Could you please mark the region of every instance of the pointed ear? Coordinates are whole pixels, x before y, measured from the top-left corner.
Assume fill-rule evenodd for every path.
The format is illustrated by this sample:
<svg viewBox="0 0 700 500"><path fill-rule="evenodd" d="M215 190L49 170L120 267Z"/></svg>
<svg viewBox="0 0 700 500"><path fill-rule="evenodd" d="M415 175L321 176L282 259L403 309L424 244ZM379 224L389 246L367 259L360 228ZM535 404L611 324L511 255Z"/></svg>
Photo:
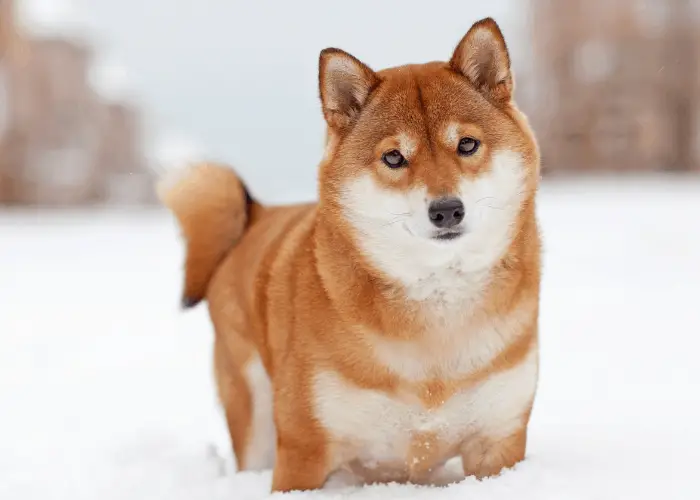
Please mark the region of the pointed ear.
<svg viewBox="0 0 700 500"><path fill-rule="evenodd" d="M510 67L510 59L504 38L498 25L492 18L487 18L475 23L459 43L449 63L452 68L463 75L483 94L489 99L500 104L505 104L511 100L514 86L513 78Z"/></svg>
<svg viewBox="0 0 700 500"><path fill-rule="evenodd" d="M378 76L367 66L351 55L339 49L329 48L321 52L319 62L319 80L320 94L324 116L330 128L343 129L352 123L358 115L371 91L379 82Z"/></svg>

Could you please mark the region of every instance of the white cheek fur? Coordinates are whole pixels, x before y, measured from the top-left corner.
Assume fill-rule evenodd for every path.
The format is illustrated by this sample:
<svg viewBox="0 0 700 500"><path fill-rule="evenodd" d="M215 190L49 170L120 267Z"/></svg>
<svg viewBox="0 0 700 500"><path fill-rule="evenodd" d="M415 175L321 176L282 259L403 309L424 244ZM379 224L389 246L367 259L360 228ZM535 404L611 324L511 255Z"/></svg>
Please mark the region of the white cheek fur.
<svg viewBox="0 0 700 500"><path fill-rule="evenodd" d="M433 229L428 218L428 197L425 188L399 193L387 191L377 184L371 175L362 176L345 186L342 202L345 209L345 215L356 230L360 248L377 268L406 287L411 298L422 300L434 297L465 298L459 291L472 295L484 287L485 273L504 253L512 240L512 228L519 214L524 195L525 168L520 155L509 150L494 152L491 169L475 179L464 179L459 186L460 196L466 208L464 226L467 232L461 237L446 243L429 239ZM473 279L465 279L471 274Z"/></svg>

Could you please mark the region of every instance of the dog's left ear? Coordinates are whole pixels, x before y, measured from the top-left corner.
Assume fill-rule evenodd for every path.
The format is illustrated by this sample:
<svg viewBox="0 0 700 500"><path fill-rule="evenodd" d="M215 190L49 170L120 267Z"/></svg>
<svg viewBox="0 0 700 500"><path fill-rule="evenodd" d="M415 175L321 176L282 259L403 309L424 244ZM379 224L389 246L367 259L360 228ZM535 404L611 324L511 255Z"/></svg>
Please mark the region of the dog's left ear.
<svg viewBox="0 0 700 500"><path fill-rule="evenodd" d="M513 77L510 67L510 58L504 38L498 24L491 18L486 18L475 23L460 42L454 52L449 64L456 71L464 76L484 95L490 100L497 104L506 104L511 100L514 86Z"/></svg>

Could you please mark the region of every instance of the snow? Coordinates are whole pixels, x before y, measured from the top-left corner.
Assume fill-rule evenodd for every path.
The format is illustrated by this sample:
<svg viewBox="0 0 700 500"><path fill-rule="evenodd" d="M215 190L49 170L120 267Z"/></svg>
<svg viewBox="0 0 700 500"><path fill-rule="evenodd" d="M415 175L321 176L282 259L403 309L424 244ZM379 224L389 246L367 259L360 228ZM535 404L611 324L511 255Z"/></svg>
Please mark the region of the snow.
<svg viewBox="0 0 700 500"><path fill-rule="evenodd" d="M21 23L33 33L48 36L60 35L65 36L81 36L87 33L90 18L86 15L85 0L19 0L17 2Z"/></svg>
<svg viewBox="0 0 700 500"><path fill-rule="evenodd" d="M267 498L271 473L235 473L228 438L213 394L210 357L212 333L204 307L184 314L178 310L182 249L172 219L161 211L62 212L0 211L0 454L0 498L16 500L84 499L198 500ZM294 498L390 499L394 498L479 499L700 499L697 465L700 461L700 365L697 361L700 329L700 180L655 178L644 181L571 181L546 184L539 205L546 247L541 320L541 382L533 415L526 461L500 477L482 482L471 479L445 489L391 485L290 495Z"/></svg>

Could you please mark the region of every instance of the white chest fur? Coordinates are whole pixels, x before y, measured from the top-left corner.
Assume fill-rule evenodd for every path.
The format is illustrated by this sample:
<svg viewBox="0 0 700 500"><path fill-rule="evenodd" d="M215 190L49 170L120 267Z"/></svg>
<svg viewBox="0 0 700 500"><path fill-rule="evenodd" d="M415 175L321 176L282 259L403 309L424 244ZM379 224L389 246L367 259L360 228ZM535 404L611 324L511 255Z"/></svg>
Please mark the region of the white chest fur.
<svg viewBox="0 0 700 500"><path fill-rule="evenodd" d="M347 218L356 227L359 246L374 265L402 285L408 298L429 305L431 316L446 332L434 335L432 342L398 342L367 334L377 365L387 369L410 388L419 389L436 380L461 389L446 392L445 400L427 405L415 390L414 397L360 388L333 371L317 372L314 382L315 416L343 450L341 461L357 459L369 468L384 463L403 463L410 461L416 436L430 435L432 444L453 453L473 434L496 439L508 436L520 428L534 396L537 378L537 348L534 342L529 353L516 365L465 385L458 383L490 366L536 318L536 301L525 302L508 313L472 328L457 329L446 324L465 320L459 316L465 311L476 311L491 278L491 270L510 245L524 195L524 168L521 156L509 151L498 151L493 154L491 169L474 179L463 179L457 191L466 208L463 237L447 244L437 243L429 237L433 228L428 218L426 189L418 187L407 192L387 191L366 174L345 186L343 201Z"/></svg>
<svg viewBox="0 0 700 500"><path fill-rule="evenodd" d="M530 326L536 322L537 308L536 298L523 300L507 313L482 322L475 326L468 319L464 324L464 328L447 329L423 342L406 341L402 342L380 336L370 336L375 358L378 363L406 381L418 382L430 379L458 379L466 377L490 364Z"/></svg>
<svg viewBox="0 0 700 500"><path fill-rule="evenodd" d="M528 410L535 392L537 373L537 354L534 345L529 354L516 366L488 377L477 385L458 391L436 408L427 408L418 399L412 400L389 395L381 391L361 389L334 372L321 372L316 375L314 387L316 416L335 441L345 444L343 460L359 460L366 467L373 468L383 463L399 463L410 460L410 449L417 434L429 433L442 448L455 450L473 434L495 438L505 437L516 431L522 424L522 415ZM445 455L442 459L452 458Z"/></svg>

